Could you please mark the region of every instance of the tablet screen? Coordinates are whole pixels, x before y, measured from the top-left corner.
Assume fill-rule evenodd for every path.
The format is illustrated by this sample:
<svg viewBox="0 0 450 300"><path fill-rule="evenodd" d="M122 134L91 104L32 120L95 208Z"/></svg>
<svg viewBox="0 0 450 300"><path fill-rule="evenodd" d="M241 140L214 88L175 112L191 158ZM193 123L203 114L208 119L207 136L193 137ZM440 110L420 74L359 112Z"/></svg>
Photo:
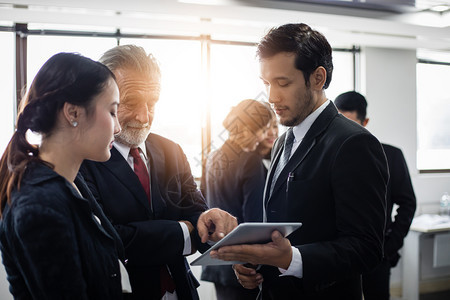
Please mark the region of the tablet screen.
<svg viewBox="0 0 450 300"><path fill-rule="evenodd" d="M256 223L251 222L247 223L241 223L232 231L226 236L215 244L208 250L192 262L191 265L226 265L240 263L244 263L246 262L227 261L211 258L209 254L212 250L228 245L251 244L263 244L271 241L271 235L274 230L278 230L285 237L294 231L301 227L302 223Z"/></svg>

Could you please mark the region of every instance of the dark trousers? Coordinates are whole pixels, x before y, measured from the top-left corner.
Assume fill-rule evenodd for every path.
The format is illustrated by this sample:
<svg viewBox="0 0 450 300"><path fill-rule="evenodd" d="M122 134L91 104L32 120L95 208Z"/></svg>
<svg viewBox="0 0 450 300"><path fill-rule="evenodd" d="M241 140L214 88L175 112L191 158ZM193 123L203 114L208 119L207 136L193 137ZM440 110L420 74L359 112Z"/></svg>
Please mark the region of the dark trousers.
<svg viewBox="0 0 450 300"><path fill-rule="evenodd" d="M375 269L370 272L362 274L362 283L364 298L366 300L389 300L390 296L390 274L391 266L389 261L383 260Z"/></svg>
<svg viewBox="0 0 450 300"><path fill-rule="evenodd" d="M217 300L254 300L256 299L259 292L259 288L253 289L251 290L236 286L226 286L218 284L215 284L215 285Z"/></svg>

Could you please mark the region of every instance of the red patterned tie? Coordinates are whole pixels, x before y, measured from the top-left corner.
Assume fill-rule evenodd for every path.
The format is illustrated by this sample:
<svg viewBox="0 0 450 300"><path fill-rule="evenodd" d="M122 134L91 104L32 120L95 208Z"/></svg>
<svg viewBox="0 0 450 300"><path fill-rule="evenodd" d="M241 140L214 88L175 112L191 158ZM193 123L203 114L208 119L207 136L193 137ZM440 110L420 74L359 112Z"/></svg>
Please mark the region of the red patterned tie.
<svg viewBox="0 0 450 300"><path fill-rule="evenodd" d="M135 174L138 176L139 180L145 191L147 195L149 202L151 201L150 194L150 182L149 173L146 166L139 153L139 152L138 148L133 148L131 149L130 150L130 155L133 157L134 169Z"/></svg>
<svg viewBox="0 0 450 300"><path fill-rule="evenodd" d="M166 265L165 265L161 267L160 272L160 280L161 294L161 298L168 292L173 293L175 290L175 284L171 276L170 275Z"/></svg>
<svg viewBox="0 0 450 300"><path fill-rule="evenodd" d="M148 171L144 162L140 156L138 148L130 148L130 154L133 158L134 167L134 171L138 177L141 184L143 186L148 198L149 202L151 201L150 194L150 180ZM175 285L172 278L169 273L166 265L162 265L160 270L161 290L161 297L164 296L167 291L173 293L175 289Z"/></svg>

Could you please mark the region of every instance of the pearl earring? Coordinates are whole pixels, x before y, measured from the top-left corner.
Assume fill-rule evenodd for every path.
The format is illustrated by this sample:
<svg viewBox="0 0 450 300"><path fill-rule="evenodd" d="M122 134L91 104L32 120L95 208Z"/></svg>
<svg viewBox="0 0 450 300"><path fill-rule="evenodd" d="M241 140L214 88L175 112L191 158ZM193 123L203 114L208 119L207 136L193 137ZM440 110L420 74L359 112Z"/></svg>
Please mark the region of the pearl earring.
<svg viewBox="0 0 450 300"><path fill-rule="evenodd" d="M72 121L71 123L73 127L77 127L78 126L78 122L76 121Z"/></svg>

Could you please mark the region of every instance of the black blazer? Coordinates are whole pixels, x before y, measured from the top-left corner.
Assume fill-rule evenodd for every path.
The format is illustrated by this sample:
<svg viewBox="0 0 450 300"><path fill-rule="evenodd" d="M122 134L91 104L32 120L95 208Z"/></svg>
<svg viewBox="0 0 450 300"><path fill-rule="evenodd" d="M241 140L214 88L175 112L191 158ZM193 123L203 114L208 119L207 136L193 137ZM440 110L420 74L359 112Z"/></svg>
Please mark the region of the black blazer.
<svg viewBox="0 0 450 300"><path fill-rule="evenodd" d="M395 266L400 258L398 251L402 248L404 239L408 232L416 209L416 200L409 173L405 159L400 149L386 144L382 144L387 158L390 176L387 188L387 193L386 197L387 205L387 215L385 235L384 254L386 259L390 262L391 266ZM398 205L397 213L393 222L391 216L394 204Z"/></svg>
<svg viewBox="0 0 450 300"><path fill-rule="evenodd" d="M144 190L135 174L121 154L114 147L111 151L111 157L109 161L102 163L89 161L85 161L80 169L94 195L118 232L123 242L128 262L126 266L130 276L130 281L133 291L133 299L160 299L160 269L162 265L168 265L175 282L177 292L179 299L198 299L196 288L198 284L182 254L184 245L183 233L178 221L187 219L195 228L200 214L207 209L204 198L198 189L192 176L189 164L180 146L169 140L155 134L150 134L146 141L146 149L150 164L151 190L151 208ZM194 232L192 244L203 251L206 246L201 244L198 234Z"/></svg>
<svg viewBox="0 0 450 300"><path fill-rule="evenodd" d="M119 237L79 175L74 182L83 196L83 198L68 181L48 167L39 163L33 163L27 166L27 170L21 182L20 190L13 191L11 206L6 206L0 225L0 244L3 262L6 270L11 292L15 299L122 299L122 293L118 258L123 258L123 247ZM94 214L100 220L101 224L95 219Z"/></svg>
<svg viewBox="0 0 450 300"><path fill-rule="evenodd" d="M238 223L247 222L261 222L263 213L262 204L262 200L264 188L265 178L264 168L262 162L262 158L257 152L244 152L239 146L228 140L227 140L221 148L211 153L208 157L206 165L206 197L209 207L218 207L228 212L237 218Z"/></svg>
<svg viewBox="0 0 450 300"><path fill-rule="evenodd" d="M339 114L334 104L330 103L314 122L276 182L272 195L269 195L270 184L283 147L286 134L282 135L275 144L265 192L265 219L269 222L302 222L303 226L289 237L291 244L298 248L301 254L303 263L303 279L291 276L279 276L278 268L263 266L261 272L264 278L262 293L263 299L362 299L360 274L376 266L382 260L386 204L385 198L388 176L386 159L382 148L377 139L361 126Z"/></svg>
<svg viewBox="0 0 450 300"><path fill-rule="evenodd" d="M264 168L262 162L262 158L257 152L244 152L238 145L228 140L219 149L211 153L208 157L206 165L206 177L202 185L206 183L206 197L209 208L218 207L228 212L237 218L238 223L247 222L261 222L263 209L263 195L265 179ZM233 270L229 264L225 266L207 266L203 268L201 279L228 286L230 285L240 287Z"/></svg>

